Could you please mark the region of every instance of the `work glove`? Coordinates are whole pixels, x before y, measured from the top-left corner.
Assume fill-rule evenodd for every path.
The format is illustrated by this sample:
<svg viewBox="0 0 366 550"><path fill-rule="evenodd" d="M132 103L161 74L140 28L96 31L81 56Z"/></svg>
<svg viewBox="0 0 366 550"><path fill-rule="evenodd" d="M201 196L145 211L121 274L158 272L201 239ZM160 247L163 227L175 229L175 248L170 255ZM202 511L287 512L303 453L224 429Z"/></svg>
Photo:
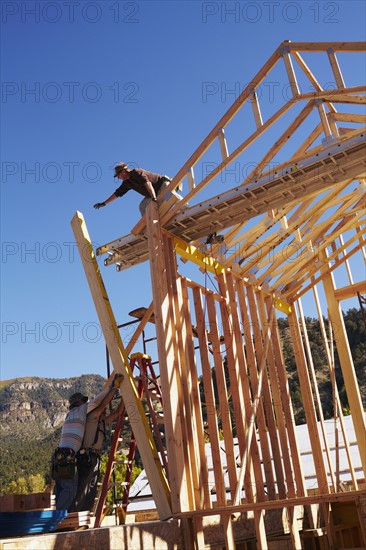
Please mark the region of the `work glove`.
<svg viewBox="0 0 366 550"><path fill-rule="evenodd" d="M106 206L106 203L104 202L100 202L102 203L98 203L94 204L93 208L94 207L96 209L100 209L102 207Z"/></svg>
<svg viewBox="0 0 366 550"><path fill-rule="evenodd" d="M123 374L116 374L112 382L112 387L116 388L117 389L119 388L121 383L124 378Z"/></svg>

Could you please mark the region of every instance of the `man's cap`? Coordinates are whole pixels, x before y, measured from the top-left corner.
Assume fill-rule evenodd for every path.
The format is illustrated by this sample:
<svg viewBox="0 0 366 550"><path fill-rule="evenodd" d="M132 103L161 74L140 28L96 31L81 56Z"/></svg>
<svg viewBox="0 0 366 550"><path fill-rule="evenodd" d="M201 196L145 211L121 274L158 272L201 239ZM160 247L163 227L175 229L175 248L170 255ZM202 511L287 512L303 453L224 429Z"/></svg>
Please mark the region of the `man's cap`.
<svg viewBox="0 0 366 550"><path fill-rule="evenodd" d="M115 171L114 177L117 177L121 172L126 170L128 169L128 165L124 163L119 163L114 167L114 171Z"/></svg>
<svg viewBox="0 0 366 550"><path fill-rule="evenodd" d="M69 405L70 403L69 410L70 410L76 406L77 406L82 403L86 403L88 400L88 396L86 396L79 392L75 392L69 399Z"/></svg>

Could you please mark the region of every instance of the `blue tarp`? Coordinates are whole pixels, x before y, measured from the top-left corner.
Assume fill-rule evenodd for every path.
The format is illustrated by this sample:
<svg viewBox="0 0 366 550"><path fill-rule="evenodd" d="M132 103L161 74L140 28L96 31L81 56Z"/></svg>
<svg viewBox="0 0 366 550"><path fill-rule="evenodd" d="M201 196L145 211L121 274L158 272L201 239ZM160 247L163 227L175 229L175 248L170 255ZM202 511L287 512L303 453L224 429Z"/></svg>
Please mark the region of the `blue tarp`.
<svg viewBox="0 0 366 550"><path fill-rule="evenodd" d="M67 510L50 510L46 511L42 511L6 512L0 513L0 538L5 538L15 536L40 533L46 533L55 530L57 526L67 515Z"/></svg>

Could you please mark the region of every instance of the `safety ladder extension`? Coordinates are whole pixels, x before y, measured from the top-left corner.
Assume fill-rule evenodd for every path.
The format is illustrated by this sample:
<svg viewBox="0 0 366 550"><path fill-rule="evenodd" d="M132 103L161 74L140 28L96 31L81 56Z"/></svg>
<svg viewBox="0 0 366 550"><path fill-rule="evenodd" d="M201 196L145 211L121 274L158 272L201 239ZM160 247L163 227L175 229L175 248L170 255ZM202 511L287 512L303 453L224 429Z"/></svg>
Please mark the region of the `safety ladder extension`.
<svg viewBox="0 0 366 550"><path fill-rule="evenodd" d="M118 452L119 444L124 441L121 434L125 419L128 418L128 412L124 403L113 434L108 461L105 474L102 482L96 507L94 528L99 528L109 508L105 504L108 492L111 487L122 486L122 496L119 500L121 504L117 507L120 523L124 523L128 505L134 461L137 444L132 429L128 454L126 458L122 460L115 459ZM161 391L155 371L152 364L150 356L142 353L135 353L130 356L130 366L132 374L137 367L140 373L134 377L138 393L139 399L145 403L148 409L146 414L150 418L157 448L165 471L167 474L167 466L166 453L164 448L159 426L163 421L163 417L162 413L163 407ZM120 464L126 465L126 469L123 482L110 482L115 466ZM153 402L159 402L160 411L156 412Z"/></svg>

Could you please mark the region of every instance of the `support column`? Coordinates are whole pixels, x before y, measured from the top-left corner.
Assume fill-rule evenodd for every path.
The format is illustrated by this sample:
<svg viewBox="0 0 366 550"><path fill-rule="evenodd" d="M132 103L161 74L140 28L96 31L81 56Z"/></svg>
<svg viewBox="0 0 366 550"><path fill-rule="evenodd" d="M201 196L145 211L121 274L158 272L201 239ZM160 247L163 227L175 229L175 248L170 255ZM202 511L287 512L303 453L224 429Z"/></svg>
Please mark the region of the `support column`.
<svg viewBox="0 0 366 550"><path fill-rule="evenodd" d="M323 276L323 286L328 306L329 316L332 323L337 349L350 408L361 459L364 475L366 475L366 427L360 392L355 373L353 361L339 301L335 298L335 286L332 274L328 272L328 264L325 251L322 259L325 264Z"/></svg>
<svg viewBox="0 0 366 550"><path fill-rule="evenodd" d="M291 334L300 385L304 408L305 415L309 433L312 450L315 469L320 494L326 494L330 492L327 477L320 438L318 428L315 408L307 365L305 352L303 346L302 337L298 320L294 308L289 314L289 326Z"/></svg>
<svg viewBox="0 0 366 550"><path fill-rule="evenodd" d="M163 398L168 458L169 481L171 489L172 507L173 514L190 510L191 496L188 489L190 476L189 467L185 460L187 449L183 440L184 411L180 378L178 355L174 339L174 309L169 290L169 284L167 260L169 256L164 247L164 237L161 229L157 204L153 202L147 206L146 215L149 255L156 330L159 359L160 376Z"/></svg>

